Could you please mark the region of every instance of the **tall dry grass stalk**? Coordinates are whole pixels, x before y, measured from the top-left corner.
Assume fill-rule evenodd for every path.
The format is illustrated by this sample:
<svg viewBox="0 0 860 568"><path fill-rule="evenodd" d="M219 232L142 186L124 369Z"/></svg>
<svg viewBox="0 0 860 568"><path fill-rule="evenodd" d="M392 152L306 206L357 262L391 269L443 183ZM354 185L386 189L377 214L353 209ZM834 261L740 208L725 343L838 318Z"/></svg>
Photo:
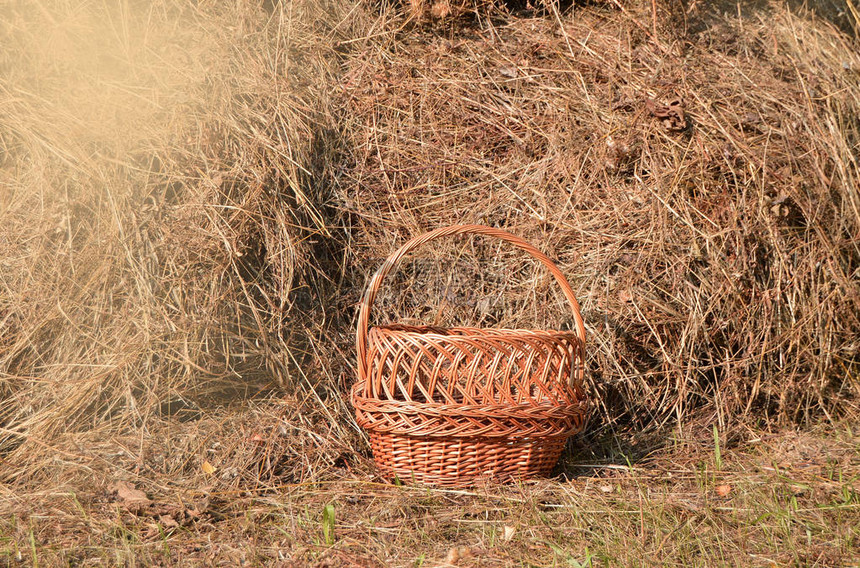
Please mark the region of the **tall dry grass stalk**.
<svg viewBox="0 0 860 568"><path fill-rule="evenodd" d="M62 449L64 434L93 429L111 433L132 427L144 432L151 418L199 411L203 405L256 395L279 383L293 388L326 378L315 339L331 318L322 301L328 281L321 242L328 234L324 190L314 178L329 160L327 103L338 41L355 36L356 12L346 2L314 1L270 5L251 2L190 3L166 0L146 4L69 2L13 4L0 23L0 278L0 445L6 478L34 472L44 456Z"/></svg>
<svg viewBox="0 0 860 568"><path fill-rule="evenodd" d="M715 3L661 4L655 37L650 2L616 2L575 8L563 15L551 9L546 17L496 18L479 10L471 23L432 22L414 27L397 42L381 41L350 57L341 104L350 162L339 182L341 206L353 237L354 269L365 275L403 239L446 223L475 222L506 228L537 243L557 259L576 287L589 324L592 391L605 424L648 426L682 423L697 415L725 424L773 419L814 419L857 410L860 321L860 51L856 42L827 23L779 3L725 12ZM380 318L527 327L566 325L563 308L548 276L502 246L457 242L424 252L393 281L379 308ZM678 98L685 103L684 118L660 107Z"/></svg>

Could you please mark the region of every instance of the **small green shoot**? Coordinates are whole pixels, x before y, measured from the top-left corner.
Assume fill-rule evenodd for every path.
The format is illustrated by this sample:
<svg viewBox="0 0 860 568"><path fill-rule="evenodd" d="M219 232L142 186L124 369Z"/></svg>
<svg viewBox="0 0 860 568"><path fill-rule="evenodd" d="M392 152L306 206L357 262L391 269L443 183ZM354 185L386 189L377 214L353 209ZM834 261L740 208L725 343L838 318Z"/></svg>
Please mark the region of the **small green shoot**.
<svg viewBox="0 0 860 568"><path fill-rule="evenodd" d="M715 452L715 467L717 471L722 471L722 463L719 433L716 424L713 427L714 440Z"/></svg>
<svg viewBox="0 0 860 568"><path fill-rule="evenodd" d="M39 564L38 559L36 546L34 533L32 529L30 529L29 534L29 538L31 550L32 560L32 565L34 568L38 568Z"/></svg>
<svg viewBox="0 0 860 568"><path fill-rule="evenodd" d="M165 532L163 524L159 522L157 526L162 544L164 556L168 559L170 556L170 546L169 546L167 533Z"/></svg>
<svg viewBox="0 0 860 568"><path fill-rule="evenodd" d="M324 507L322 517L322 530L325 544L328 546L333 546L335 538L334 536L335 520L335 510L333 504L329 504Z"/></svg>
<svg viewBox="0 0 860 568"><path fill-rule="evenodd" d="M593 557L586 546L584 560L581 562L558 545L549 541L541 541L551 548L555 554L569 566L573 568L591 568L593 565L592 561Z"/></svg>

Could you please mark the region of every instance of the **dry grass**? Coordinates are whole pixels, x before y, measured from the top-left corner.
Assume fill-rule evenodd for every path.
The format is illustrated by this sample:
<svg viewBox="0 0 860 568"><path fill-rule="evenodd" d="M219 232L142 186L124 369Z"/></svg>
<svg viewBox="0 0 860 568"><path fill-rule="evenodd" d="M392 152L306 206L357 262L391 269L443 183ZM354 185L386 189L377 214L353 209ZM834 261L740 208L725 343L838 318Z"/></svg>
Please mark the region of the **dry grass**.
<svg viewBox="0 0 860 568"><path fill-rule="evenodd" d="M68 431L99 429L105 433L146 428L150 419L267 392L278 384L295 389L303 382L326 380L320 353L331 348L316 341L329 317L319 299L326 294L325 250L318 242L328 234L321 187L311 181L326 161L327 95L336 67L334 52L339 37L352 37L353 18L344 3L296 2L269 12L252 3L190 5L168 1L142 6L75 3L15 5L1 24L0 87L0 264L0 449L8 460L2 476L33 475L43 455Z"/></svg>
<svg viewBox="0 0 860 568"><path fill-rule="evenodd" d="M251 566L471 567L518 566L753 566L854 567L860 552L860 465L856 424L809 431L743 432L731 449L723 445L718 458L714 446L676 440L676 446L633 465L592 464L577 458L568 482L544 481L517 486L492 486L465 491L402 487L377 482L367 460L337 456L337 450L353 456L351 448L335 448L326 441L325 457L303 481L287 478L272 486L236 483L233 448L223 448L239 429L224 425L237 420L245 424L248 443L257 443L253 423L276 424L276 416L234 412L152 434L165 435L171 446L150 443L138 454L139 439L133 436L117 441L121 450L111 454L111 464L90 463L95 481L71 480L35 494L5 495L0 527L0 562L8 565ZM119 477L145 493L146 502L129 502L107 488ZM320 456L308 435L294 437L313 459ZM205 459L218 466L211 474L200 468ZM324 521L327 506L333 508L333 521Z"/></svg>
<svg viewBox="0 0 860 568"><path fill-rule="evenodd" d="M775 5L721 15L712 3L660 4L654 32L650 2L597 2L512 16L496 5L451 0L451 13L433 19L434 2L398 8L337 0L233 3L160 0L152 3L24 2L0 9L0 451L0 565L233 565L400 566L479 565L847 565L858 556L857 364L858 352L860 61L854 40L825 23ZM557 257L583 300L591 336L591 388L601 408L586 443L578 439L558 472L570 479L460 492L390 486L379 481L342 395L351 380L351 318L369 272L403 239L423 229L454 221L477 221L514 230ZM567 325L557 295L546 275L505 249L478 240L428 250L392 280L376 317L515 326ZM650 113L645 99L664 101L682 95L690 127L672 132ZM836 422L810 431L773 430L774 419ZM721 451L707 442L718 423ZM321 521L326 505L334 506L335 522Z"/></svg>
<svg viewBox="0 0 860 568"><path fill-rule="evenodd" d="M589 373L604 422L650 427L702 415L724 425L736 420L777 419L804 420L855 412L860 328L860 193L860 58L856 43L827 24L777 4L723 14L717 4L702 3L683 12L660 5L656 36L652 30L650 3L602 4L534 17L493 17L482 12L457 26L426 22L397 37L385 35L349 59L341 102L350 161L337 190L351 237L355 271L364 276L401 240L433 227L462 221L505 227L539 244L557 258L578 291L591 337ZM568 324L549 277L495 244L444 243L422 254L393 281L379 318L534 327ZM684 120L658 119L659 107L678 97L686 104Z"/></svg>

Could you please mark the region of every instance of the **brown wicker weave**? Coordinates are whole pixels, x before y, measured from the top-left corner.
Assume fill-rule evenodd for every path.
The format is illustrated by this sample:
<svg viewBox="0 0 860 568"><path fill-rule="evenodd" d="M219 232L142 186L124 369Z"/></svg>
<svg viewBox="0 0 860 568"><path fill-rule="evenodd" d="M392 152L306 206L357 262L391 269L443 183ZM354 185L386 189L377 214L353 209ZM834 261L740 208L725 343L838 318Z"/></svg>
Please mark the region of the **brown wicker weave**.
<svg viewBox="0 0 860 568"><path fill-rule="evenodd" d="M374 458L384 477L443 486L467 486L483 480L508 481L547 474L557 462L567 438L582 429L586 407L583 387L585 330L576 298L564 275L549 258L525 241L505 231L477 225L457 225L438 229L410 240L390 256L374 275L363 298L357 325L357 363L359 380L350 392L358 423L369 432ZM576 331L546 331L389 325L369 328L370 309L384 279L411 250L436 238L462 234L474 234L497 237L529 253L549 269L572 306Z"/></svg>

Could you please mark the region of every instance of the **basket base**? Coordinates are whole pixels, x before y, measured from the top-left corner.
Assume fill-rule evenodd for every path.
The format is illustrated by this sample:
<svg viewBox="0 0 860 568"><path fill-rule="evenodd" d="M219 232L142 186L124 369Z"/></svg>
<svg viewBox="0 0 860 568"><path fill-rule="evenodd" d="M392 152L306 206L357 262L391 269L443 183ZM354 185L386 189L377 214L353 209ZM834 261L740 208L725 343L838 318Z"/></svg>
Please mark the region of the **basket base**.
<svg viewBox="0 0 860 568"><path fill-rule="evenodd" d="M548 475L559 459L565 444L565 438L520 440L508 441L485 438L439 438L415 437L384 433L370 432L370 440L374 459L383 477L397 479L404 483L416 483L445 487L460 487L477 485L488 482L505 483Z"/></svg>

